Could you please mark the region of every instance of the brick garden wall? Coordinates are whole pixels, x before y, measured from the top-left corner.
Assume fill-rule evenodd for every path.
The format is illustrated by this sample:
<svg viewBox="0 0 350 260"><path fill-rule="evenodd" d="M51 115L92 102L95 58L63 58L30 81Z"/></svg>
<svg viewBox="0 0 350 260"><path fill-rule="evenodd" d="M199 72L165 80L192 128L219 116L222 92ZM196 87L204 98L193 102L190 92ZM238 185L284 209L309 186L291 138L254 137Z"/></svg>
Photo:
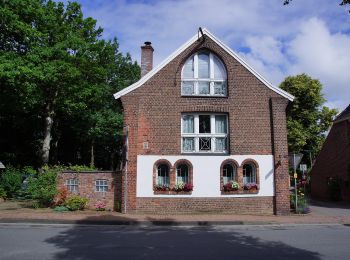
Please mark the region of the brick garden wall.
<svg viewBox="0 0 350 260"><path fill-rule="evenodd" d="M82 172L66 171L58 174L58 187L65 187L66 180L71 179L78 179L78 191L69 195L78 195L89 199L88 207L93 208L96 203L100 201L105 203L108 210L118 210L121 202L119 198L121 198L121 174L116 172L108 171L90 171ZM97 192L95 188L95 181L99 179L103 179L107 180L108 188L108 192Z"/></svg>
<svg viewBox="0 0 350 260"><path fill-rule="evenodd" d="M127 191L128 195L128 209L133 210L146 208L146 200L150 203L149 208L158 207L157 200L136 199L136 177L137 155L153 154L158 155L181 155L181 114L197 112L223 112L228 114L229 124L229 155L254 154L264 155L273 154L282 163L278 170L275 185L277 193L278 191L276 213L283 213L289 212L288 183L286 179L288 175L288 168L286 167L287 155L285 107L288 101L267 87L249 71L207 36L204 41L197 41L179 55L139 88L121 97L124 110L124 124L129 127L128 183ZM202 49L209 50L221 58L226 67L227 73L228 97L181 97L181 67L189 56ZM270 105L272 98L283 99ZM144 150L143 143L148 141L148 148ZM261 203L265 202L265 198L261 198ZM275 122L276 127L272 126L271 122ZM215 208L213 203L209 207ZM163 199L158 202L162 204Z"/></svg>

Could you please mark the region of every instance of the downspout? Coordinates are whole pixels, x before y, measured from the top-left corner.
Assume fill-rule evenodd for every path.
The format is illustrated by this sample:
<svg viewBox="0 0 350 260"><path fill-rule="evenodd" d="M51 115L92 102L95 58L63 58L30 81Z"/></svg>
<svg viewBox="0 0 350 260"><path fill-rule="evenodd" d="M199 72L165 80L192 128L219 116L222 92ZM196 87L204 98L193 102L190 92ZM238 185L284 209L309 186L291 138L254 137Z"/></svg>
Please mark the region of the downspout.
<svg viewBox="0 0 350 260"><path fill-rule="evenodd" d="M124 209L124 213L127 213L127 198L128 176L128 126L126 126L124 127L125 137L125 158L124 175Z"/></svg>

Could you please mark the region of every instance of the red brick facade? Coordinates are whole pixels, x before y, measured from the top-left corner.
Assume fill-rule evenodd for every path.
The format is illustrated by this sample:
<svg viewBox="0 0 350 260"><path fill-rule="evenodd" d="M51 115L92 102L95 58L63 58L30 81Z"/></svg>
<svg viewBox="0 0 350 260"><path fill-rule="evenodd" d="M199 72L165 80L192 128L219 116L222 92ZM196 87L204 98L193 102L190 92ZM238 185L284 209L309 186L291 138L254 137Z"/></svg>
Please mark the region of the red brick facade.
<svg viewBox="0 0 350 260"><path fill-rule="evenodd" d="M321 150L315 162L311 172L311 193L313 198L328 200L330 199L330 194L327 183L330 177L337 177L341 178L341 191L343 200L350 201L350 119L349 119L334 123Z"/></svg>
<svg viewBox="0 0 350 260"><path fill-rule="evenodd" d="M120 199L121 197L121 182L122 184L121 174L119 173L108 171L90 171L82 172L66 171L58 174L58 187L66 187L66 180L73 179L77 180L78 188L77 186L77 191L72 193L70 191L69 195L78 195L85 198L89 199L88 207L94 209L97 202L102 202L106 204L106 210L119 210L121 203ZM107 180L108 190L105 192L96 192L96 180Z"/></svg>
<svg viewBox="0 0 350 260"><path fill-rule="evenodd" d="M245 213L284 214L289 213L289 186L286 117L285 112L288 100L269 88L232 56L209 37L205 36L204 40L195 42L166 65L140 87L121 97L124 110L124 123L128 128L128 142L127 193L127 199L123 189L122 209L126 208L128 212L132 211L163 212L214 211L223 211L235 213ZM137 155L181 155L181 113L195 113L196 112L224 113L228 115L229 129L229 155L273 155L275 163L274 180L275 178L275 197L249 197L245 198L231 197L205 198L148 198L136 196L137 170ZM227 76L227 97L181 97L181 69L187 58L201 50L207 50L219 57L226 66ZM127 204L125 208L124 200Z"/></svg>

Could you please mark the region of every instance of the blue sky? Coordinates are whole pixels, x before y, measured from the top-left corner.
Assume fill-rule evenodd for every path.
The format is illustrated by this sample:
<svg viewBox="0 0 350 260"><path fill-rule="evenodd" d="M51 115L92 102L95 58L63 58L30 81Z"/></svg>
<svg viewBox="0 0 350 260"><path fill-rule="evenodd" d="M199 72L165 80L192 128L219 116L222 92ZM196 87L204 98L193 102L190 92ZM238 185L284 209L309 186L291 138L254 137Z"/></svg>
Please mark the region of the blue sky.
<svg viewBox="0 0 350 260"><path fill-rule="evenodd" d="M341 7L337 4L341 0L294 0L289 6L283 6L283 0L189 0L185 1L165 0L161 1L91 0L77 0L82 6L85 15L95 18L100 26L104 28L103 37L107 39L117 37L122 52L129 52L135 60L140 61L140 47L144 41L151 41L154 48L154 65L158 64L197 32L199 26L206 28L236 52L256 70L277 87L286 76L305 72L315 78L319 79L324 86L324 93L327 100L326 105L343 110L350 102L350 15L347 11L350 7Z"/></svg>

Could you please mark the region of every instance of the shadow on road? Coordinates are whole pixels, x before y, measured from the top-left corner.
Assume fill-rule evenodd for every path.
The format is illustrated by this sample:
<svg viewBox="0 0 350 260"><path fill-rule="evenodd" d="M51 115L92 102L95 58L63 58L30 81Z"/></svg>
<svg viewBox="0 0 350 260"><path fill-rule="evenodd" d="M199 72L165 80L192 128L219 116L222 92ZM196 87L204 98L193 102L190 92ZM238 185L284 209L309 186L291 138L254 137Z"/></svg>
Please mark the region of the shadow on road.
<svg viewBox="0 0 350 260"><path fill-rule="evenodd" d="M73 227L61 232L59 235L50 238L44 241L62 250L54 256L59 259L158 259L159 257L167 259L233 259L306 259L311 260L320 258L319 254L290 246L280 242L265 241L255 237L245 235L242 229L224 228L217 228L213 226L151 226L147 227L138 225L80 226ZM96 222L96 217L89 217L79 223ZM125 218L125 223L132 223L134 220ZM175 222L171 219L167 219L167 223Z"/></svg>

